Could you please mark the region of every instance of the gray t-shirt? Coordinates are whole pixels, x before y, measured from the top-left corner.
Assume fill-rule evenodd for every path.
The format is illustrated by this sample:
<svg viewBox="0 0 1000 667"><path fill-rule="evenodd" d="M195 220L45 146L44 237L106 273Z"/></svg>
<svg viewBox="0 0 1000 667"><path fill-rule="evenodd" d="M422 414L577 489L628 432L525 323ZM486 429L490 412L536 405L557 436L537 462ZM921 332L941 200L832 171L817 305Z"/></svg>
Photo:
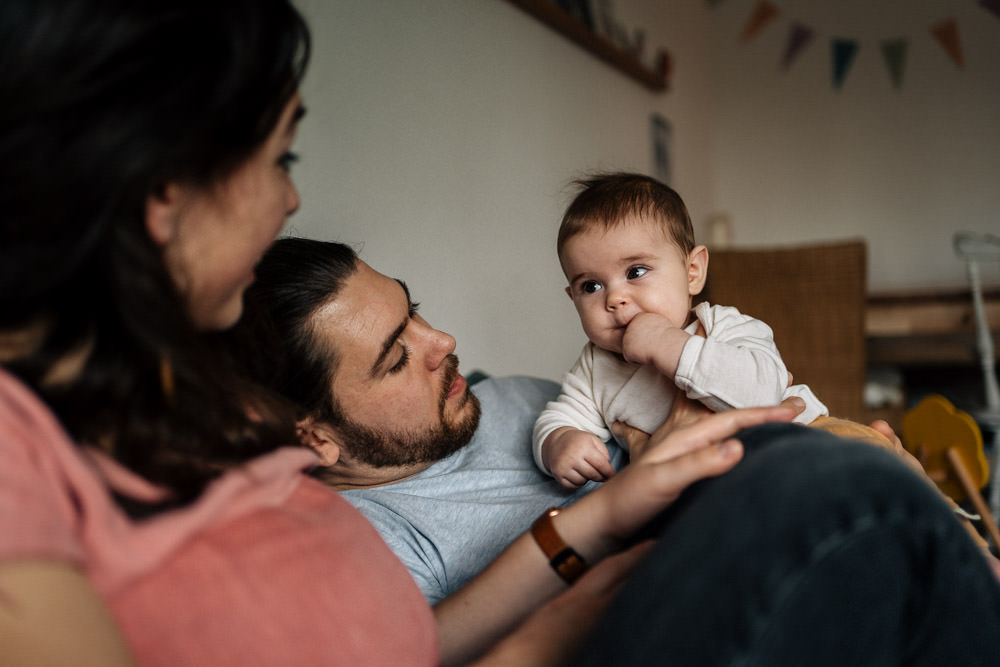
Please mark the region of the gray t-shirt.
<svg viewBox="0 0 1000 667"><path fill-rule="evenodd" d="M552 381L526 377L487 378L472 387L482 406L481 423L468 446L402 482L381 487L345 491L341 494L366 515L410 572L432 605L456 590L490 563L548 507L568 505L597 486L593 481L578 490L567 490L536 468L530 443L534 422L546 403L557 396L560 386ZM618 470L624 462L624 453L615 445L609 444L612 463Z"/></svg>

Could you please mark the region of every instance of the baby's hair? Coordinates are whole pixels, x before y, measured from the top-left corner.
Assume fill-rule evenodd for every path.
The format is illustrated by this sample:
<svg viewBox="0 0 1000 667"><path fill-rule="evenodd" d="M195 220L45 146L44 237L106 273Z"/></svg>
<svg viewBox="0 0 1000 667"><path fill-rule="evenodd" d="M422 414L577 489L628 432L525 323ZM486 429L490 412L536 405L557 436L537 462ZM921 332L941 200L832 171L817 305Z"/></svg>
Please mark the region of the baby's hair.
<svg viewBox="0 0 1000 667"><path fill-rule="evenodd" d="M653 178L641 174L618 172L596 174L572 181L578 192L564 214L557 237L557 252L560 256L567 240L595 225L607 230L621 224L626 217L634 216L659 225L667 238L675 242L686 256L695 246L693 227L686 206L681 198L672 188Z"/></svg>

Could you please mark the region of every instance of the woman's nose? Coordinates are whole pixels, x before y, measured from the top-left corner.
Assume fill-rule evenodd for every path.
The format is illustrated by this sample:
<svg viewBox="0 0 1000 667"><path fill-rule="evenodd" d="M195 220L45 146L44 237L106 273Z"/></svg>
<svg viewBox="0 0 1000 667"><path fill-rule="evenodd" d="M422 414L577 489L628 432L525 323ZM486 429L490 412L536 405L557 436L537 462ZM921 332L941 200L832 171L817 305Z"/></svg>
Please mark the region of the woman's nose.
<svg viewBox="0 0 1000 667"><path fill-rule="evenodd" d="M290 216L296 212L300 205L300 197L297 188L294 183L290 183L288 192L286 194L286 215Z"/></svg>

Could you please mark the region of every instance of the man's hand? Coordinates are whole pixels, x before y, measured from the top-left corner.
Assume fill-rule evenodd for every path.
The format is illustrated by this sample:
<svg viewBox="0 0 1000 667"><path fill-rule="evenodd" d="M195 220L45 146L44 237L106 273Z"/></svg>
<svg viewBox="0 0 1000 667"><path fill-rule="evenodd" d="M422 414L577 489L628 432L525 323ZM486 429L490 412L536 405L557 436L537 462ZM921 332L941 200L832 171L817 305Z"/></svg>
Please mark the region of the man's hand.
<svg viewBox="0 0 1000 667"><path fill-rule="evenodd" d="M796 399L781 406L733 410L708 415L683 427L672 428L666 424L651 435L641 454L602 487L569 507L564 513L598 504L592 515L590 527L599 526L613 539L625 540L657 513L672 503L688 485L700 479L717 476L731 469L742 457L742 444L733 437L740 429L767 422L790 421L802 408L802 399ZM567 533L566 541L583 546L584 540Z"/></svg>
<svg viewBox="0 0 1000 667"><path fill-rule="evenodd" d="M548 436L543 444L542 453L543 462L552 475L562 486L572 489L578 488L588 481L604 482L615 474L606 445L596 436L591 433L569 427L561 427Z"/></svg>
<svg viewBox="0 0 1000 667"><path fill-rule="evenodd" d="M678 388L670 414L660 430L668 432L696 422L712 413L709 409L700 403L689 398ZM651 435L624 422L619 421L612 425L611 430L619 440L625 442L629 450L630 460L635 460L641 456L650 439Z"/></svg>

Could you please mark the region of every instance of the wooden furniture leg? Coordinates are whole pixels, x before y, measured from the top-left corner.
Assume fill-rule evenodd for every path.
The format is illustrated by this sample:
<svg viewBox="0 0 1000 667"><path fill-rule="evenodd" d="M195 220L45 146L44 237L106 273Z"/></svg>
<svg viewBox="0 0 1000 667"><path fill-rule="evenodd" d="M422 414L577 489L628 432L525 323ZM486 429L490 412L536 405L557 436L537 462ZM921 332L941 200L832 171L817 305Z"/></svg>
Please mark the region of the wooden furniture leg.
<svg viewBox="0 0 1000 667"><path fill-rule="evenodd" d="M1000 550L1000 529L990 511L979 490L976 486L956 447L950 447L946 452L947 459L955 476L965 491L976 511L981 517L988 534L995 548Z"/></svg>

